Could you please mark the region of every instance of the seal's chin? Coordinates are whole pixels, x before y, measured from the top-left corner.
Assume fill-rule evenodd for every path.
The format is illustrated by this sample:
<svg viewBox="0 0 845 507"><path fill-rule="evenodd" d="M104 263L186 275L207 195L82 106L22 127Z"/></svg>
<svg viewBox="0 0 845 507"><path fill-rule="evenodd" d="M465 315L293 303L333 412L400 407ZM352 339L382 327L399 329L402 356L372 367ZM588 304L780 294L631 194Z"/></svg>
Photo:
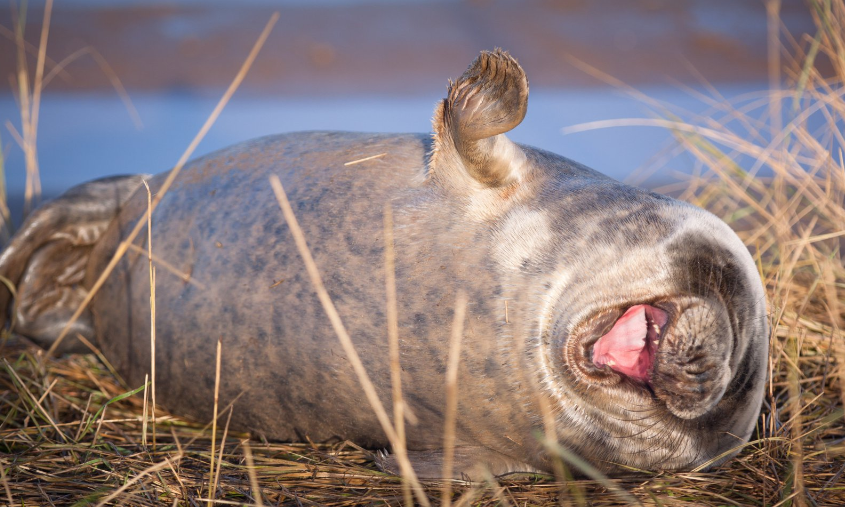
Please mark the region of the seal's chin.
<svg viewBox="0 0 845 507"><path fill-rule="evenodd" d="M645 304L640 304L631 307L618 319L610 330L596 341L592 348L592 362L599 367L606 366L634 380L648 383L650 379L662 330L669 320L668 313L656 307Z"/></svg>

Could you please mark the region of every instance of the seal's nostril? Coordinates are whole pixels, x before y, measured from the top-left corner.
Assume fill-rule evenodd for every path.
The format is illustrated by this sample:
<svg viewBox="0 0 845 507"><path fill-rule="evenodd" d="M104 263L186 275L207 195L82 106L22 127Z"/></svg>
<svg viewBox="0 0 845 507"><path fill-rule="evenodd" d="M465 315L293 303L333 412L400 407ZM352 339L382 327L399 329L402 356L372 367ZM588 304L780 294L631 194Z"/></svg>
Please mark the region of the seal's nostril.
<svg viewBox="0 0 845 507"><path fill-rule="evenodd" d="M696 418L710 411L721 399L731 378L731 370L728 361L731 352L732 332L722 302L706 298L688 298L680 302L679 313L671 328L667 329L657 351L652 386L656 395L675 416L685 419Z"/></svg>

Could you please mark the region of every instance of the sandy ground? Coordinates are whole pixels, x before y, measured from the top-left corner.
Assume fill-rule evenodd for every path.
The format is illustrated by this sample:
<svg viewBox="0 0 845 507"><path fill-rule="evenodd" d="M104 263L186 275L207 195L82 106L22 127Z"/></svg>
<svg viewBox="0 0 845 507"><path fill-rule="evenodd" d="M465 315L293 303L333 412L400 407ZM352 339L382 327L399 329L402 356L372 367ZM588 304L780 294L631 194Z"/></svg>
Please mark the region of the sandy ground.
<svg viewBox="0 0 845 507"><path fill-rule="evenodd" d="M575 57L634 85L698 81L699 74L712 83L760 81L766 78L766 17L763 0L601 0L525 1L479 0L339 5L281 5L281 18L243 88L258 94L316 94L389 93L395 95L424 92L443 85L444 76L457 76L480 49L502 46L517 56L531 77L532 86L560 88L596 85L597 80L572 66L569 57ZM129 89L192 93L219 89L227 84L273 10L262 3L166 6L85 7L57 0L49 38L49 55L55 62L86 48L98 50ZM51 90L106 90L112 86L95 59L86 54L70 65L67 73L49 85ZM800 0L783 0L781 20L792 33L814 33L809 11ZM0 40L0 74L11 77L15 68L15 46L6 38ZM37 45L42 14L34 4L27 15L26 38ZM0 15L0 26L11 27L11 11L5 7Z"/></svg>

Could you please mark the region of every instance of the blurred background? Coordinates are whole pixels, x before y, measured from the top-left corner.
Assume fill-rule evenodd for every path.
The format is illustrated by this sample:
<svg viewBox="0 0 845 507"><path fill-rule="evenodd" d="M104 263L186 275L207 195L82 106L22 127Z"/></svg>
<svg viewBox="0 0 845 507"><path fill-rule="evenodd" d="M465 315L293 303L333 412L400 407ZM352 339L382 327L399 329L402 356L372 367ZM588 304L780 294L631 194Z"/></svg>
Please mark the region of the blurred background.
<svg viewBox="0 0 845 507"><path fill-rule="evenodd" d="M694 171L692 160L672 152L672 133L654 127L622 127L573 132L561 129L598 120L655 117L655 113L685 116L714 115L713 100L746 100L769 88L766 7L764 0L519 0L240 0L235 2L224 0L56 0L52 12L37 137L37 154L44 199L55 196L75 184L104 175L165 171L174 165L233 78L271 13L278 10L280 19L242 86L196 152L197 156L249 138L294 130L343 130L393 132L428 132L434 103L444 95L448 79L458 77L480 50L502 47L518 58L529 78L531 90L527 119L509 135L512 139L559 153L622 180L639 169L658 165L661 171L645 184L654 185L671 177L671 171ZM31 1L0 11L0 70L5 82L0 97L0 143L10 209L18 222L23 205L26 157L14 137L22 131L18 53L15 41L15 19L22 19L29 74L34 72L45 3ZM780 0L779 24L797 40L815 30L808 8L799 0ZM634 89L665 105L656 108L634 93ZM781 34L781 40L788 48L793 41Z"/></svg>

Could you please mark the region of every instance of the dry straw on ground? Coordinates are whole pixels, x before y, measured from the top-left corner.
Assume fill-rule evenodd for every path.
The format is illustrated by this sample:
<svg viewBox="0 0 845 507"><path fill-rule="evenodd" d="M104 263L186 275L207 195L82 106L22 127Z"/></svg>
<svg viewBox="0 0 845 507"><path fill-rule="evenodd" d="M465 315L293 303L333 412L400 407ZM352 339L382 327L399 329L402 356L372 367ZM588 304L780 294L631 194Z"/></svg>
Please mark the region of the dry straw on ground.
<svg viewBox="0 0 845 507"><path fill-rule="evenodd" d="M797 41L785 36L785 80L792 85L730 105L710 96L714 111L704 117L665 116L662 120L637 121L671 127L682 147L697 159L699 172L666 189L715 212L734 227L752 251L768 289L773 336L770 355L771 375L758 429L736 459L707 473L653 473L612 480L615 487L589 480L559 482L551 477L517 475L472 485L424 481L421 486L432 503L441 503L441 492L450 491L453 505L621 505L630 501L618 488L645 505L845 505L845 338L842 334L845 286L842 250L845 238L845 175L843 127L845 120L845 4L820 0L811 3L819 33ZM409 496L400 479L378 471L371 453L350 442L330 444L284 444L254 440L228 429L229 407L219 407L217 430L170 416L157 407L154 421L144 421L146 386L124 386L99 353L55 358L7 333L0 346L0 505L202 505L316 505L403 504ZM820 76L815 63L825 59L834 70L832 76ZM144 428L155 429L155 440L146 437Z"/></svg>

